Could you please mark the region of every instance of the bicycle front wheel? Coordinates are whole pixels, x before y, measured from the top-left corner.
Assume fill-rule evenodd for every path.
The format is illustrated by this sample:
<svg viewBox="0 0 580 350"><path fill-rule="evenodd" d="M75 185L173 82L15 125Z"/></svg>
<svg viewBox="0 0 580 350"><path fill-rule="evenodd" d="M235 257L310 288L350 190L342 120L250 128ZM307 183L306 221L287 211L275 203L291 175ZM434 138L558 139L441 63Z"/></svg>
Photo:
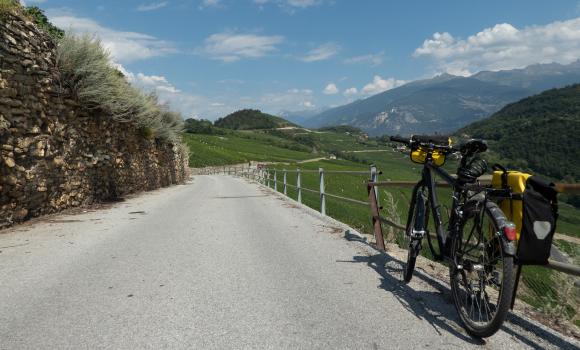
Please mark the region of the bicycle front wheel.
<svg viewBox="0 0 580 350"><path fill-rule="evenodd" d="M459 233L453 240L451 254L452 261L450 265L451 286L454 302L459 315L468 333L477 337L488 337L494 334L501 326L507 315L511 302L515 279L514 258L505 254L502 243L499 224L506 221L504 214L495 203L487 202L484 208L484 202L480 201L464 207Z"/></svg>
<svg viewBox="0 0 580 350"><path fill-rule="evenodd" d="M400 235L399 242L400 247L406 250L406 262L402 263L402 279L406 284L411 280L414 270L417 257L420 254L422 246L422 239L426 232L427 214L427 201L424 188L420 187L416 194L414 205L409 210L409 215L405 232Z"/></svg>

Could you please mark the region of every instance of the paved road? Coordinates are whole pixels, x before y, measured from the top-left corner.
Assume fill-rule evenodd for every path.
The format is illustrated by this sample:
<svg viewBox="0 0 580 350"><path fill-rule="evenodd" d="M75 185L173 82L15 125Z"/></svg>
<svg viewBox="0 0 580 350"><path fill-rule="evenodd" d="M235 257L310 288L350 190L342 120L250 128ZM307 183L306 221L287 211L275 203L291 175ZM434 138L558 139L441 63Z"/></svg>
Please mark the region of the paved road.
<svg viewBox="0 0 580 350"><path fill-rule="evenodd" d="M101 210L73 215L53 216L3 232L0 237L0 349L160 349L318 349L469 348L573 348L579 344L517 316L498 334L484 343L469 338L459 326L445 285L423 275L409 285L399 284L391 257L375 252L353 234L345 234L343 228L274 195L268 190L240 179L223 176L196 176L192 183L141 195Z"/></svg>

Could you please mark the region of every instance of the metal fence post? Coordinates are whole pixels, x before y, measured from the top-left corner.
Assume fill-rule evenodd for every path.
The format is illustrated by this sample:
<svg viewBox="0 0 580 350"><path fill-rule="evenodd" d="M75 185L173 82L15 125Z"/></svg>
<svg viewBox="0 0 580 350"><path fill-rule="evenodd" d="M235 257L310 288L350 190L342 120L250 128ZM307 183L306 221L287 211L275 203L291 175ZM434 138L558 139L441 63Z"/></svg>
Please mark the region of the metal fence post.
<svg viewBox="0 0 580 350"><path fill-rule="evenodd" d="M322 215L326 215L326 202L324 176L324 170L323 168L319 168L320 189L320 211Z"/></svg>
<svg viewBox="0 0 580 350"><path fill-rule="evenodd" d="M300 169L297 169L297 201L300 203L302 203L302 197L301 180L301 174Z"/></svg>
<svg viewBox="0 0 580 350"><path fill-rule="evenodd" d="M378 182L378 173L377 168L375 164L371 164L370 168L371 180L373 182ZM375 186L373 186L377 203L380 203L379 195L379 191L377 187Z"/></svg>
<svg viewBox="0 0 580 350"><path fill-rule="evenodd" d="M277 191L277 171L275 168L274 173L274 190Z"/></svg>
<svg viewBox="0 0 580 350"><path fill-rule="evenodd" d="M285 168L283 171L283 187L284 195L287 195L287 172Z"/></svg>

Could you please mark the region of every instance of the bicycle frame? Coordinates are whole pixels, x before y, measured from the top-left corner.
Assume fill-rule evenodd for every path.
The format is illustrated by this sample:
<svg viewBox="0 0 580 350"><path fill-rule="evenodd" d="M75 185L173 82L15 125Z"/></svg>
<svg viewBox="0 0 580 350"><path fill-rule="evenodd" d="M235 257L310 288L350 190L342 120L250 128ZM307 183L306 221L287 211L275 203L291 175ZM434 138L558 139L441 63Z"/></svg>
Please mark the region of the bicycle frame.
<svg viewBox="0 0 580 350"><path fill-rule="evenodd" d="M410 208L414 208L418 190L423 187L426 187L429 195L428 199L435 225L436 234L438 245L442 254L436 254L430 245L434 257L438 260L448 256L447 251L448 251L449 239L451 236L446 233L441 217L440 207L436 191L436 187L435 174L439 176L453 188L453 202L452 206L453 210L449 222L450 234L453 234L451 230L457 218L454 211L458 204L458 185L457 180L444 170L432 164L429 157L424 165L421 179L414 188L412 194L412 200Z"/></svg>
<svg viewBox="0 0 580 350"><path fill-rule="evenodd" d="M429 205L435 224L436 236L440 254L436 253L431 244L431 238L427 237L430 249L436 261L437 260L449 260L449 254L451 242L458 232L459 211L461 194L465 189L472 189L478 192L486 192L486 201L490 199L500 199L511 198L512 195L510 189L493 189L471 184L463 184L440 167L433 165L431 157L431 152L429 152L422 171L422 175L421 179L414 188L412 194L412 200L410 208L414 208L418 190L423 187L427 187ZM438 197L437 198L435 175L441 177L452 189L452 209L447 229L443 225ZM511 255L515 254L515 248L511 245L502 240L504 251ZM425 223L427 226L427 219Z"/></svg>

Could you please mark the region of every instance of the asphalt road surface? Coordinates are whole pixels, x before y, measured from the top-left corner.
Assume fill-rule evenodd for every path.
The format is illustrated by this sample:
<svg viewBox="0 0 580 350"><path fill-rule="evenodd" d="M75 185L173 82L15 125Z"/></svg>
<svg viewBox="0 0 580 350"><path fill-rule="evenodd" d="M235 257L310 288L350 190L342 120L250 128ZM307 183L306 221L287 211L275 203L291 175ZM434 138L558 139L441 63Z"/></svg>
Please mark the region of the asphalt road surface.
<svg viewBox="0 0 580 350"><path fill-rule="evenodd" d="M102 209L43 218L0 233L0 349L308 349L481 348L489 349L540 348L577 348L579 343L517 315L497 334L484 342L470 338L459 324L445 284L421 273L408 286L400 283L393 258L374 250L357 236L335 222L324 219L263 187L238 178L223 176L196 176L191 183L136 196Z"/></svg>

